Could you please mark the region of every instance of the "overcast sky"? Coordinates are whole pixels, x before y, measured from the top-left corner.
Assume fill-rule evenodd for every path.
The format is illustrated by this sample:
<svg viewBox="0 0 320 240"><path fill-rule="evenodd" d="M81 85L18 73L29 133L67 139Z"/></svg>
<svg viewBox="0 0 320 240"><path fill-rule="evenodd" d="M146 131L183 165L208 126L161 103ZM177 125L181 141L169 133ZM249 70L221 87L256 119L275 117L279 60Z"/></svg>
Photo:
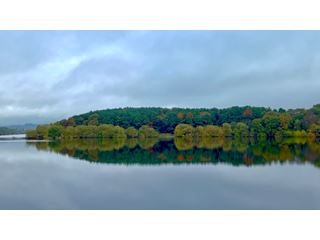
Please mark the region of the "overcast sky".
<svg viewBox="0 0 320 240"><path fill-rule="evenodd" d="M290 108L308 107L320 102L320 31L127 31L0 31L0 125L20 124L28 122L41 123L57 120L92 110L130 106L195 107L227 107L237 105L247 105Z"/></svg>

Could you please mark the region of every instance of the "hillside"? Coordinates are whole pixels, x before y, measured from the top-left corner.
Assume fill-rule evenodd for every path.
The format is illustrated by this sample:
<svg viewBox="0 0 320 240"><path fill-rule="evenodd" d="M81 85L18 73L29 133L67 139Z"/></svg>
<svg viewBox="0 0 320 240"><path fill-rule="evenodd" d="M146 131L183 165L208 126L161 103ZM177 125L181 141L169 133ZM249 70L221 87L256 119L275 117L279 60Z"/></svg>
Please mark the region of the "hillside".
<svg viewBox="0 0 320 240"><path fill-rule="evenodd" d="M94 111L74 116L70 118L57 122L63 126L94 125L111 124L125 128L131 127L138 128L144 125L149 125L161 133L172 133L177 125L183 123L195 126L212 125L216 125L220 126L224 123L232 123L243 122L251 126L254 119L260 119L268 113L270 118L289 118L288 128L296 130L307 130L311 125L320 123L320 103L309 109L292 109L288 110L280 109L273 109L262 107L253 107L249 106L239 107L234 107L221 109L213 108L209 109L203 108L157 108L153 107L147 108L123 108Z"/></svg>
<svg viewBox="0 0 320 240"><path fill-rule="evenodd" d="M5 135L20 134L25 132L18 129L16 129L5 127L0 127L0 135Z"/></svg>
<svg viewBox="0 0 320 240"><path fill-rule="evenodd" d="M22 134L27 132L25 131L31 130L36 128L36 125L34 124L25 124L21 125L16 125L6 126L0 127L0 135L5 135L18 134Z"/></svg>
<svg viewBox="0 0 320 240"><path fill-rule="evenodd" d="M223 109L204 109L188 108L190 109L176 108L171 109L165 108L135 108L109 109L91 112L71 117L49 125L40 125L36 129L27 132L27 137L31 139L62 139L107 138L144 137L157 137L161 133L173 133L177 137L241 137L268 138L307 137L311 138L320 137L320 103L309 109L297 109L283 110L285 109L272 110L269 108L245 106L246 107L234 107Z"/></svg>
<svg viewBox="0 0 320 240"><path fill-rule="evenodd" d="M68 119L63 120L58 122L63 126L82 125L89 125L112 124L125 128L132 127L139 128L144 125L152 126L153 128L162 133L173 133L174 130L177 124L184 123L195 125L220 125L226 122L232 123L233 122L248 122L256 118L262 117L267 112L272 110L269 108L244 106L246 107L233 107L224 109L210 108L212 109L200 108L171 108L173 109L154 107L130 108L107 109L105 110L93 111L83 114L74 116Z"/></svg>

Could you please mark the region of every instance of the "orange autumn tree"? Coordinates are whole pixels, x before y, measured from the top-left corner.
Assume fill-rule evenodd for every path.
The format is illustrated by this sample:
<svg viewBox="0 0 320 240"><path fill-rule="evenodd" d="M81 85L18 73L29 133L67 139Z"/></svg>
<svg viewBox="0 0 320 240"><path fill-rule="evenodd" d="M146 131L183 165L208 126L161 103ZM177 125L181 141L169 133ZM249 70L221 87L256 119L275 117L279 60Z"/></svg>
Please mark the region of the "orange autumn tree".
<svg viewBox="0 0 320 240"><path fill-rule="evenodd" d="M245 117L249 117L252 116L252 110L249 108L248 108L243 112L243 116Z"/></svg>
<svg viewBox="0 0 320 240"><path fill-rule="evenodd" d="M182 112L178 112L177 114L177 118L180 120L182 120L184 118L184 114Z"/></svg>

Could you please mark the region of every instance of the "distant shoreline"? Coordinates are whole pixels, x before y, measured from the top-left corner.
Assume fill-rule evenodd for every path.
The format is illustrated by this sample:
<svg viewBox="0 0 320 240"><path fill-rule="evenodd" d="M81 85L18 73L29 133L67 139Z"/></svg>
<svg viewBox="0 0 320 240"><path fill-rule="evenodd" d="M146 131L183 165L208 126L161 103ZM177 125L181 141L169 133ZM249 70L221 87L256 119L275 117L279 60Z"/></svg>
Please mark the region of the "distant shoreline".
<svg viewBox="0 0 320 240"><path fill-rule="evenodd" d="M26 139L26 134L12 134L10 135L0 135L0 141L3 140L19 140Z"/></svg>

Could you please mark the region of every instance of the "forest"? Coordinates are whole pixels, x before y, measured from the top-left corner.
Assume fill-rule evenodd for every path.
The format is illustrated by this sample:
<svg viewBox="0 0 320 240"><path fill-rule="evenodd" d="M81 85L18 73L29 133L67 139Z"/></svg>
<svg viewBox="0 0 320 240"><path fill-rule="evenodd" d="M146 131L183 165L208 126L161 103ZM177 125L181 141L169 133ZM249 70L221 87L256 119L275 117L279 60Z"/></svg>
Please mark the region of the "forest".
<svg viewBox="0 0 320 240"><path fill-rule="evenodd" d="M309 109L276 109L246 106L242 107L234 107L221 109L213 108L209 109L203 108L158 108L154 107L142 108L127 108L109 109L89 112L84 114L78 115L47 125L39 125L36 129L27 132L27 138L34 139L64 139L105 138L134 138L157 137L161 134L172 134L176 137L246 137L264 138L307 137L320 137L320 103Z"/></svg>

